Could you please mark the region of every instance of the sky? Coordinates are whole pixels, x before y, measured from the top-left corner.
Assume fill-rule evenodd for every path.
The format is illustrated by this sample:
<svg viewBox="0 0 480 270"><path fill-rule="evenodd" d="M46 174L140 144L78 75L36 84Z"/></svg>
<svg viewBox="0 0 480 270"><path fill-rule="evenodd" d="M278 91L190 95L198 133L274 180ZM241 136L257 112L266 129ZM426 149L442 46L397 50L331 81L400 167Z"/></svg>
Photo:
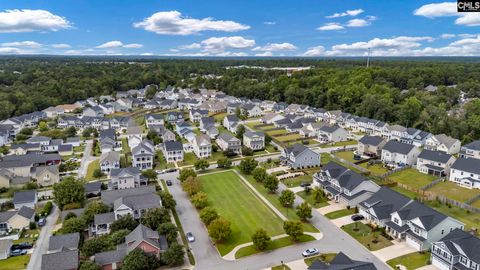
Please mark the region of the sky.
<svg viewBox="0 0 480 270"><path fill-rule="evenodd" d="M110 55L208 56L306 56L310 57L341 56L365 56L369 52L373 56L480 56L480 13L456 13L456 2L440 2L413 0L362 0L297 0L293 1L271 0L131 0L1 0L0 5L0 54Z"/></svg>

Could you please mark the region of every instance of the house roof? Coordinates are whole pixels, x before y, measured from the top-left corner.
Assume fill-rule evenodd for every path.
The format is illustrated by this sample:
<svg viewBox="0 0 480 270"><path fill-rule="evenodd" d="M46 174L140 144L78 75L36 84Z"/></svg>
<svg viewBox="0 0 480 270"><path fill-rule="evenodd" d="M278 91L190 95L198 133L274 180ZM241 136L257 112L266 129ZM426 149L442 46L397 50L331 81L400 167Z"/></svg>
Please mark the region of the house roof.
<svg viewBox="0 0 480 270"><path fill-rule="evenodd" d="M32 219L32 218L35 214L35 210L29 207L23 206L17 211L17 214L23 217L28 219Z"/></svg>
<svg viewBox="0 0 480 270"><path fill-rule="evenodd" d="M107 129L105 130L101 130L99 134L99 138L101 139L107 137L113 139L115 138L115 130L113 129Z"/></svg>
<svg viewBox="0 0 480 270"><path fill-rule="evenodd" d="M329 264L325 264L325 263L319 260L314 261L314 262L307 270L377 270L373 263L369 262L358 261L350 259L349 257L342 252L339 252L335 257Z"/></svg>
<svg viewBox="0 0 480 270"><path fill-rule="evenodd" d="M301 144L298 144L298 143L288 147L284 148L284 151L288 154L293 153L294 156L298 156L299 155L305 151L312 151L307 147Z"/></svg>
<svg viewBox="0 0 480 270"><path fill-rule="evenodd" d="M23 203L27 203L34 202L36 198L37 194L38 193L34 190L30 190L26 191L19 191L14 193L13 202L15 204Z"/></svg>
<svg viewBox="0 0 480 270"><path fill-rule="evenodd" d="M35 143L39 142L50 141L51 139L50 137L44 136L34 136L26 140L27 143Z"/></svg>
<svg viewBox="0 0 480 270"><path fill-rule="evenodd" d="M114 151L109 151L111 152L102 153L100 157L100 163L105 162L103 161L115 162L119 162L120 158L120 152Z"/></svg>
<svg viewBox="0 0 480 270"><path fill-rule="evenodd" d="M48 251L55 251L60 250L65 248L71 250L77 249L79 244L80 236L80 235L77 231L76 233L72 233L60 235L55 235L51 237L50 236Z"/></svg>
<svg viewBox="0 0 480 270"><path fill-rule="evenodd" d="M155 191L155 187L153 186L143 186L141 187L134 188L115 190L105 190L101 192L101 198L102 202L108 205L113 205L114 201L124 196L129 196L145 194L154 193Z"/></svg>
<svg viewBox="0 0 480 270"><path fill-rule="evenodd" d="M238 117L235 115L230 114L230 115L225 116L225 117L228 121L228 122L232 123L233 122L238 122L240 121Z"/></svg>
<svg viewBox="0 0 480 270"><path fill-rule="evenodd" d="M53 165L49 166L42 166L36 167L35 172L37 176L47 171L51 173L51 174L58 175L59 173L59 167L56 165Z"/></svg>
<svg viewBox="0 0 480 270"><path fill-rule="evenodd" d="M366 200L360 203L360 205L366 208L372 208L376 216L379 220L386 219L390 219L390 214L397 211L412 201L412 200L401 194L387 187L381 187L373 196Z"/></svg>
<svg viewBox="0 0 480 270"><path fill-rule="evenodd" d="M319 132L320 131L328 133L332 133L341 128L337 125L323 125L323 126L319 128Z"/></svg>
<svg viewBox="0 0 480 270"><path fill-rule="evenodd" d="M144 194L136 195L126 196L119 198L114 201L114 209L116 209L122 205L125 205L134 210L157 208L161 206L160 199L160 198L157 194L153 193L146 193L148 194Z"/></svg>
<svg viewBox="0 0 480 270"><path fill-rule="evenodd" d="M128 168L124 168L112 169L110 173L110 174L113 179L113 177L126 176L124 175L131 176L140 175L141 173L140 169L136 167L126 167Z"/></svg>
<svg viewBox="0 0 480 270"><path fill-rule="evenodd" d="M437 162L444 163L448 162L451 158L453 156L444 152L438 151L434 151L425 149L419 154L418 158L424 159Z"/></svg>
<svg viewBox="0 0 480 270"><path fill-rule="evenodd" d="M412 151L415 147L414 145L404 143L393 140L391 140L387 142L383 148L383 150L385 150L394 153L398 153L406 155Z"/></svg>
<svg viewBox="0 0 480 270"><path fill-rule="evenodd" d="M455 144L455 143L459 141L460 140L451 137L445 134L437 134L439 135L434 135L434 136L439 142L443 144L447 147L449 148Z"/></svg>
<svg viewBox="0 0 480 270"><path fill-rule="evenodd" d="M167 141L165 142L164 143L164 147L166 151L179 151L183 150L183 146L182 142L178 141Z"/></svg>
<svg viewBox="0 0 480 270"><path fill-rule="evenodd" d="M107 265L114 263L122 262L127 253L127 249L118 249L118 250L103 252L95 254L94 260L96 264L100 266Z"/></svg>
<svg viewBox="0 0 480 270"><path fill-rule="evenodd" d="M265 136L263 132L256 132L248 131L249 130L245 131L244 136L245 137L251 138L256 137L261 137L263 138Z"/></svg>
<svg viewBox="0 0 480 270"><path fill-rule="evenodd" d="M160 249L159 239L159 235L158 232L151 229L141 224L139 224L136 228L125 237L125 243L127 243L128 249L129 250L136 248L138 244L144 241L157 248Z"/></svg>
<svg viewBox="0 0 480 270"><path fill-rule="evenodd" d="M113 212L109 212L107 213L95 214L94 217L94 224L98 225L101 224L109 224L115 221L115 213Z"/></svg>
<svg viewBox="0 0 480 270"><path fill-rule="evenodd" d="M480 151L480 140L475 140L477 141L474 141L463 146L463 147L468 149Z"/></svg>
<svg viewBox="0 0 480 270"><path fill-rule="evenodd" d="M480 247L480 238L473 235L460 229L456 228L451 232L440 240L439 242L443 242L453 256L459 255L463 255L467 257L471 260L478 264L480 263L480 252L478 252L478 247Z"/></svg>
<svg viewBox="0 0 480 270"><path fill-rule="evenodd" d="M406 205L397 211L398 214L402 220L411 220L417 218L420 220L424 228L428 231L447 218L447 216L417 201L413 201Z"/></svg>
<svg viewBox="0 0 480 270"><path fill-rule="evenodd" d="M240 141L240 140L229 133L228 132L225 132L221 133L218 137L218 139L222 140L226 142L233 141L237 142Z"/></svg>
<svg viewBox="0 0 480 270"><path fill-rule="evenodd" d="M6 222L12 217L17 214L18 211L2 211L4 212L0 212L0 223L4 223Z"/></svg>
<svg viewBox="0 0 480 270"><path fill-rule="evenodd" d="M78 250L66 250L64 251L42 255L41 270L64 270L77 269L79 264L78 254Z"/></svg>
<svg viewBox="0 0 480 270"><path fill-rule="evenodd" d="M364 136L358 141L361 143L367 145L377 146L381 144L384 140L385 139L379 136Z"/></svg>
<svg viewBox="0 0 480 270"><path fill-rule="evenodd" d="M84 188L85 186L85 193L91 193L100 192L101 190L102 182L98 181L93 181L95 182L91 182L85 183Z"/></svg>
<svg viewBox="0 0 480 270"><path fill-rule="evenodd" d="M451 167L453 169L459 170L472 173L479 174L480 174L480 161L479 159L471 158L466 158L468 159L462 158L460 158L455 161Z"/></svg>

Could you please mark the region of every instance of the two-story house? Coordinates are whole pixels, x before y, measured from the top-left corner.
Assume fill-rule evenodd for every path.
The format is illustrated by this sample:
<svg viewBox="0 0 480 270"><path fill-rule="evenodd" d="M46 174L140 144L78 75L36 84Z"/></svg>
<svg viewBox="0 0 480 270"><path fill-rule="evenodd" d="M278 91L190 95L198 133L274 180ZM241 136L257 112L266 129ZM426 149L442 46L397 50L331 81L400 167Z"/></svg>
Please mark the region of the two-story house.
<svg viewBox="0 0 480 270"><path fill-rule="evenodd" d="M420 154L420 150L412 144L403 143L395 140L391 140L386 143L382 149L381 159L383 163L393 166L408 166L415 165L419 154Z"/></svg>
<svg viewBox="0 0 480 270"><path fill-rule="evenodd" d="M348 132L344 129L337 125L323 125L318 131L318 137L317 137L321 144L322 143L330 143L335 142L346 141L348 137Z"/></svg>
<svg viewBox="0 0 480 270"><path fill-rule="evenodd" d="M34 209L26 206L22 206L17 210L12 210L8 211L0 212L0 232L7 233L14 229L18 229L19 230L28 228L30 223L34 221L35 213Z"/></svg>
<svg viewBox="0 0 480 270"><path fill-rule="evenodd" d="M210 128L215 127L215 121L213 117L204 117L200 119L199 124L199 128L201 132L206 133Z"/></svg>
<svg viewBox="0 0 480 270"><path fill-rule="evenodd" d="M131 150L132 152L132 166L138 168L142 170L149 169L153 169L155 151L152 142L148 140L143 140L140 144L136 146Z"/></svg>
<svg viewBox="0 0 480 270"><path fill-rule="evenodd" d="M43 187L50 186L51 186L60 181L59 170L59 166L55 165L51 165L53 166L39 166L35 168L35 177L34 177L36 180L38 185Z"/></svg>
<svg viewBox="0 0 480 270"><path fill-rule="evenodd" d="M196 123L196 122L200 122L201 119L205 117L208 117L209 112L207 111L209 110L197 109L193 109L189 111L189 117L190 121Z"/></svg>
<svg viewBox="0 0 480 270"><path fill-rule="evenodd" d="M456 159L451 155L444 152L428 150L424 149L419 155L417 160L417 164L416 166L417 170L425 174L428 174L440 177L445 176L450 173L450 168Z"/></svg>
<svg viewBox="0 0 480 270"><path fill-rule="evenodd" d="M241 149L242 143L239 139L233 136L229 133L225 132L220 134L216 140L216 142L219 147L223 151L234 154L239 154L241 153Z"/></svg>
<svg viewBox="0 0 480 270"><path fill-rule="evenodd" d="M212 152L212 146L211 141L209 136L205 134L201 134L194 137L192 137L190 143L197 158L208 158L211 156Z"/></svg>
<svg viewBox="0 0 480 270"><path fill-rule="evenodd" d="M429 150L438 151L444 152L448 154L457 154L460 150L461 146L461 142L457 139L456 139L444 134L437 134L439 135L434 135L428 138L425 143L425 149Z"/></svg>
<svg viewBox="0 0 480 270"><path fill-rule="evenodd" d="M480 160L473 158L458 158L452 165L450 171L449 180L464 187L472 189L473 188L480 189Z"/></svg>
<svg viewBox="0 0 480 270"><path fill-rule="evenodd" d="M146 115L145 116L145 123L148 129L152 125L163 125L164 123L164 116L161 114L148 114Z"/></svg>
<svg viewBox="0 0 480 270"><path fill-rule="evenodd" d="M166 121L172 123L176 123L184 120L184 116L182 112L178 112L172 111L174 112L168 112L166 115Z"/></svg>
<svg viewBox="0 0 480 270"><path fill-rule="evenodd" d="M239 118L235 115L229 115L225 116L222 123L225 128L229 131L235 134L238 126L241 122Z"/></svg>
<svg viewBox="0 0 480 270"><path fill-rule="evenodd" d="M103 173L109 175L112 170L120 168L120 152L112 151L104 153L101 154L99 162L100 162L100 168L102 172Z"/></svg>
<svg viewBox="0 0 480 270"><path fill-rule="evenodd" d="M472 234L459 229L455 229L450 232L441 239L432 244L431 255L431 264L441 270L454 270L461 269L480 270L480 254L478 250L480 246L480 239Z"/></svg>
<svg viewBox="0 0 480 270"><path fill-rule="evenodd" d="M179 162L183 161L184 155L183 145L182 142L178 141L165 141L163 144L162 150L163 154L164 157L167 162Z"/></svg>
<svg viewBox="0 0 480 270"><path fill-rule="evenodd" d="M280 159L281 163L291 168L292 169L296 169L314 167L320 166L320 154L316 152L301 144L298 143L288 147L285 147L282 151Z"/></svg>
<svg viewBox="0 0 480 270"><path fill-rule="evenodd" d="M460 153L460 157L465 158L471 158L480 159L480 140L476 140L461 147Z"/></svg>
<svg viewBox="0 0 480 270"><path fill-rule="evenodd" d="M260 132L245 131L243 135L243 142L244 146L255 151L264 149L265 147L265 137L264 133Z"/></svg>
<svg viewBox="0 0 480 270"><path fill-rule="evenodd" d="M146 185L148 181L146 178L141 175L140 169L133 167L126 168L120 168L112 169L110 173L111 178L108 183L108 189L110 190L125 189L138 187Z"/></svg>
<svg viewBox="0 0 480 270"><path fill-rule="evenodd" d="M387 142L383 137L379 136L372 136L366 135L368 136L364 136L359 140L358 147L358 155L363 156L373 157L377 157L381 156L381 151L383 147L386 143Z"/></svg>

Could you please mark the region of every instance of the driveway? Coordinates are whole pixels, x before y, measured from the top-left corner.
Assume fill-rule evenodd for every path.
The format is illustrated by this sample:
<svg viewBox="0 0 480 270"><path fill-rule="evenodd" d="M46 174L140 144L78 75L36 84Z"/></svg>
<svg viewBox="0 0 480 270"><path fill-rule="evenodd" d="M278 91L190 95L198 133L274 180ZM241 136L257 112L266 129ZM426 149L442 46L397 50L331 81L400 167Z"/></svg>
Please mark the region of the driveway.
<svg viewBox="0 0 480 270"><path fill-rule="evenodd" d="M87 173L88 165L90 162L94 160L94 158L91 154L93 143L93 141L91 140L86 140L85 143L85 147L83 155L80 166L78 170L78 177L81 178L85 177L86 173Z"/></svg>
<svg viewBox="0 0 480 270"><path fill-rule="evenodd" d="M41 270L41 261L42 255L47 253L48 249L49 240L51 236L60 212L58 207L54 204L52 213L47 217L45 226L42 227L39 237L37 240L27 268L27 270Z"/></svg>
<svg viewBox="0 0 480 270"><path fill-rule="evenodd" d="M385 262L391 259L405 255L411 253L418 251L408 245L405 241L401 242L395 240L391 242L393 243L393 245L376 251L371 252L381 260Z"/></svg>
<svg viewBox="0 0 480 270"><path fill-rule="evenodd" d="M338 227L341 228L342 226L350 224L354 222L351 218L352 215L347 215L349 216L346 216L331 220L333 224L334 224Z"/></svg>
<svg viewBox="0 0 480 270"><path fill-rule="evenodd" d="M329 205L327 206L316 209L320 214L324 215L328 213L340 210L345 209L345 207L339 203L337 203L329 201Z"/></svg>

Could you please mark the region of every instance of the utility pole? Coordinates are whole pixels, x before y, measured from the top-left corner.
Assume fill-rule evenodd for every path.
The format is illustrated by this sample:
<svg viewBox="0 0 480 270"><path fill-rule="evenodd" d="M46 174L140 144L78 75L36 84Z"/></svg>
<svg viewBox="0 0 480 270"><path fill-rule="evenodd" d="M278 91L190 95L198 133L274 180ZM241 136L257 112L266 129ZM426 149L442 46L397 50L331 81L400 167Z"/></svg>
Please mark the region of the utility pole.
<svg viewBox="0 0 480 270"><path fill-rule="evenodd" d="M366 68L370 68L369 67L370 58L369 60L370 57L370 48L368 48L367 55L367 61Z"/></svg>

